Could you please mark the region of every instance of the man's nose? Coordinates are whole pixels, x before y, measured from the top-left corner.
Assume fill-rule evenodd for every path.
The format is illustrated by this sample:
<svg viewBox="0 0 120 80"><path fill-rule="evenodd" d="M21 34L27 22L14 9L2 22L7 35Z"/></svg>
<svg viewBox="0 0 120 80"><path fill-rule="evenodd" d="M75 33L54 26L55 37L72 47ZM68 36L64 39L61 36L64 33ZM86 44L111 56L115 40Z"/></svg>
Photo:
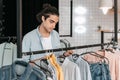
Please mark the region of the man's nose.
<svg viewBox="0 0 120 80"><path fill-rule="evenodd" d="M56 25L57 24L53 24L52 27L54 29Z"/></svg>

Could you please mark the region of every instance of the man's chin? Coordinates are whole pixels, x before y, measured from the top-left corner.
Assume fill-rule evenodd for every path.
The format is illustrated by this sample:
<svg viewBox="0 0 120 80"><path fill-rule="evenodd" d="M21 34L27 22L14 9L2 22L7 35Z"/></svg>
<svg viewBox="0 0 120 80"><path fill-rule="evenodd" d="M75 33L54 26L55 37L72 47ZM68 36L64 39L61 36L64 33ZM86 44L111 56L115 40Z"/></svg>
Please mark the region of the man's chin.
<svg viewBox="0 0 120 80"><path fill-rule="evenodd" d="M47 31L49 32L53 31L51 30Z"/></svg>

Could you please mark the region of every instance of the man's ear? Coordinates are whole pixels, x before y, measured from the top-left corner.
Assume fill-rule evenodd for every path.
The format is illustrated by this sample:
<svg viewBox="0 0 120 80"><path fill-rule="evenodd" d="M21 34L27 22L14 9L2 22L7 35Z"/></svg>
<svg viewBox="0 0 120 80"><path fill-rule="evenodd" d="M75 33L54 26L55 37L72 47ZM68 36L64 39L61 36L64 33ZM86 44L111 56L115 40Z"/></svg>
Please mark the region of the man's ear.
<svg viewBox="0 0 120 80"><path fill-rule="evenodd" d="M41 17L43 22L44 20L45 22L45 17L44 16Z"/></svg>

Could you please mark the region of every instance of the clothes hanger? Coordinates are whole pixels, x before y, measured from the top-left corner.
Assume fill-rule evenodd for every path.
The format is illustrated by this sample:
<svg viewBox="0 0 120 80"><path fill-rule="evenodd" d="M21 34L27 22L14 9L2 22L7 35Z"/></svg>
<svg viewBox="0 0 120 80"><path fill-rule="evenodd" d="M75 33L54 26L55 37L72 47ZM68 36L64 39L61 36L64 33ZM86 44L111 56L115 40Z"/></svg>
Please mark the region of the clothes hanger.
<svg viewBox="0 0 120 80"><path fill-rule="evenodd" d="M79 55L82 56L88 54L92 55L93 56L100 57L98 58L104 59L105 62L106 60L109 65L109 61L107 57L106 59L106 57L99 54L93 51L89 51L91 52L86 52Z"/></svg>
<svg viewBox="0 0 120 80"><path fill-rule="evenodd" d="M70 42L66 39L64 39L67 43L67 47L71 47L71 46Z"/></svg>
<svg viewBox="0 0 120 80"><path fill-rule="evenodd" d="M35 53L31 52L31 54L29 58L29 63L31 63L40 68L40 71L41 69L44 73L49 72L47 73L51 74L51 72L43 67L42 67L36 63L34 62L40 60L45 60L45 58L41 58L33 60L31 60L31 56Z"/></svg>
<svg viewBox="0 0 120 80"><path fill-rule="evenodd" d="M75 52L76 53L72 54L72 58L75 62L79 57L81 55L79 55L77 50L78 50L76 46Z"/></svg>
<svg viewBox="0 0 120 80"><path fill-rule="evenodd" d="M7 42L10 43L11 41L11 37L9 35L8 40Z"/></svg>
<svg viewBox="0 0 120 80"><path fill-rule="evenodd" d="M57 58L60 63L63 63L66 57L62 55L63 56L58 56Z"/></svg>
<svg viewBox="0 0 120 80"><path fill-rule="evenodd" d="M98 50L100 51L104 51L102 52L109 51L112 53L114 53L114 52L113 48L110 48L111 43L108 43L106 48L102 49L104 50Z"/></svg>
<svg viewBox="0 0 120 80"><path fill-rule="evenodd" d="M16 61L15 64L18 65L22 66L27 67L28 63L24 61Z"/></svg>
<svg viewBox="0 0 120 80"><path fill-rule="evenodd" d="M66 57L67 56L61 55L57 57L58 60L60 63L63 63ZM63 48L61 48L61 50L63 52ZM63 53L64 54L64 53Z"/></svg>
<svg viewBox="0 0 120 80"><path fill-rule="evenodd" d="M16 37L12 37L11 41L14 45L17 41Z"/></svg>
<svg viewBox="0 0 120 80"><path fill-rule="evenodd" d="M83 56L84 55L89 54L96 57L103 59L105 59L108 63L109 65L109 61L107 57L106 59L106 57L101 55L94 51L91 51L93 50L91 46L91 50L90 50L86 49L86 52L79 55L79 56Z"/></svg>
<svg viewBox="0 0 120 80"><path fill-rule="evenodd" d="M61 39L60 41L62 46L62 44L63 42L63 46L61 47L65 48L63 47L67 48L67 44Z"/></svg>
<svg viewBox="0 0 120 80"><path fill-rule="evenodd" d="M35 63L34 61L29 61L29 63L32 63L38 67L45 73L45 72L49 72L50 75L52 73L48 70Z"/></svg>
<svg viewBox="0 0 120 80"><path fill-rule="evenodd" d="M110 43L108 43L107 47L104 49L107 51L111 51L109 52L114 53L114 46L118 45L118 43L116 43L114 38L112 33L112 37ZM111 49L110 46L110 45L112 45Z"/></svg>

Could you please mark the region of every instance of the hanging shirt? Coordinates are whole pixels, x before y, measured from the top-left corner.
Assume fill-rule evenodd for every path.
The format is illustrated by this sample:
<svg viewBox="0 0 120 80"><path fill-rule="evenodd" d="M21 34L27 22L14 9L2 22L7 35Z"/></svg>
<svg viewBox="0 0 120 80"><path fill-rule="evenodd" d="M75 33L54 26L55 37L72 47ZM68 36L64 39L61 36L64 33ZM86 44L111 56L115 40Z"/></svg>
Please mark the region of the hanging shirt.
<svg viewBox="0 0 120 80"><path fill-rule="evenodd" d="M0 67L8 65L11 65L17 58L17 48L16 44L10 43L5 42L5 43L0 44Z"/></svg>
<svg viewBox="0 0 120 80"><path fill-rule="evenodd" d="M0 80L46 80L46 75L38 68L34 67L28 63L27 63L23 61L16 61L11 65L5 66L1 68L0 69ZM19 65L20 68L20 66L26 68L21 70L19 67L18 69L18 66L15 65ZM17 73L23 73L20 75L21 74L18 75Z"/></svg>
<svg viewBox="0 0 120 80"><path fill-rule="evenodd" d="M109 61L109 67L111 80L116 80L115 73L115 59L116 61L115 56L113 53L106 51L105 52L101 51L97 51L97 54L101 55L107 58L108 60L108 61L106 60L107 63ZM87 55L84 55L84 59L88 61L89 62L94 62L95 63L103 60L103 58L100 58L89 54L85 54Z"/></svg>
<svg viewBox="0 0 120 80"><path fill-rule="evenodd" d="M80 70L78 71L80 71L81 79L82 80L92 80L90 69L90 67L88 63L79 56L75 61L74 58L71 56L69 56L69 60L77 64Z"/></svg>
<svg viewBox="0 0 120 80"><path fill-rule="evenodd" d="M90 64L89 62L90 66L90 69L92 77L92 80L111 80L111 78L109 70L109 65L103 62L97 62L99 63L94 63Z"/></svg>
<svg viewBox="0 0 120 80"><path fill-rule="evenodd" d="M48 38L42 37L41 40L43 48L43 49L47 50L45 49L52 49L51 36L51 34Z"/></svg>
<svg viewBox="0 0 120 80"><path fill-rule="evenodd" d="M44 68L50 72L45 71L45 74L48 76L46 77L50 79L51 77L52 79L53 80L57 80L55 72L55 69L50 65L49 60L40 60L40 66Z"/></svg>
<svg viewBox="0 0 120 80"><path fill-rule="evenodd" d="M115 69L116 65L115 64L116 59L115 54L108 51L104 51L106 52L103 52L103 55L102 53L98 53L100 54L105 56L109 61L109 66L111 78L112 80L116 80L116 76L115 72L116 74Z"/></svg>
<svg viewBox="0 0 120 80"><path fill-rule="evenodd" d="M56 58L54 54L50 54L52 55L48 56L48 58L50 62L54 67L56 69L57 75L57 80L64 80L64 77L62 69L58 63L57 64Z"/></svg>
<svg viewBox="0 0 120 80"><path fill-rule="evenodd" d="M78 64L76 64L73 62L72 62L67 58L66 57L64 61L61 65L61 66L63 70L64 76L64 80L82 80L80 74L81 76L79 69L80 68L76 65Z"/></svg>
<svg viewBox="0 0 120 80"><path fill-rule="evenodd" d="M115 54L115 71L116 73L115 72L116 78L116 80L120 80L120 51L117 51L113 54Z"/></svg>

